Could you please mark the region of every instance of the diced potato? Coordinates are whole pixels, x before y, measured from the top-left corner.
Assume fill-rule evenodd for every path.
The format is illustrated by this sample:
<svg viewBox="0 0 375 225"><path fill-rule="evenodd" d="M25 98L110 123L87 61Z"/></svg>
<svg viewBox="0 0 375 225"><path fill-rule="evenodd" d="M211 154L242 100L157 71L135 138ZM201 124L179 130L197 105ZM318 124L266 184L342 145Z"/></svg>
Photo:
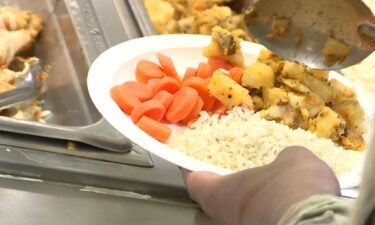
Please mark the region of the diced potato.
<svg viewBox="0 0 375 225"><path fill-rule="evenodd" d="M222 59L228 61L234 66L243 67L244 65L244 60L243 55L241 49L241 40L230 32L220 27L217 26L212 29L212 35L211 43L204 50L204 56L208 58L218 59Z"/></svg>
<svg viewBox="0 0 375 225"><path fill-rule="evenodd" d="M310 120L309 125L309 130L312 132L316 133L318 137L325 138L329 138L333 140L334 141L338 141L340 137L344 132L345 130L345 122L338 114L328 107L324 107L317 116L316 118Z"/></svg>
<svg viewBox="0 0 375 225"><path fill-rule="evenodd" d="M314 76L307 73L304 73L303 75L303 79L302 83L306 86L314 93L320 97L325 103L327 103L331 101L334 95L333 89L329 84L329 83L318 78Z"/></svg>
<svg viewBox="0 0 375 225"><path fill-rule="evenodd" d="M356 95L353 89L350 88L341 83L335 79L331 79L329 83L330 86L333 90L334 95L333 102L335 102L343 100L356 100Z"/></svg>
<svg viewBox="0 0 375 225"><path fill-rule="evenodd" d="M251 97L247 89L243 88L242 86L238 84L232 79L224 74L220 70L214 71L214 73L208 85L208 89L210 94L217 98L226 108L231 109L236 106L242 105L243 104L248 106L253 107L253 102Z"/></svg>
<svg viewBox="0 0 375 225"><path fill-rule="evenodd" d="M258 60L259 62L263 62L267 60L271 59L271 58L274 54L270 51L266 49L261 49L260 54L259 52Z"/></svg>
<svg viewBox="0 0 375 225"><path fill-rule="evenodd" d="M269 66L263 63L258 62L251 65L245 69L244 74L242 78L242 84L244 87L255 88L257 89L262 88L272 88L274 85L275 81L275 77L273 69Z"/></svg>
<svg viewBox="0 0 375 225"><path fill-rule="evenodd" d="M282 73L283 77L290 78L300 81L304 80L303 79L303 74L305 71L306 67L303 65L297 63L285 61L284 64L284 65L281 75Z"/></svg>
<svg viewBox="0 0 375 225"><path fill-rule="evenodd" d="M366 143L363 137L363 131L362 131L359 129L348 129L345 134L345 136L341 138L341 143L345 148L354 150L358 151L362 151L365 150L366 146Z"/></svg>
<svg viewBox="0 0 375 225"><path fill-rule="evenodd" d="M288 102L288 94L286 91L286 90L279 88L264 88L262 93L263 101L263 105L265 109L266 109L273 105L277 105L284 104Z"/></svg>
<svg viewBox="0 0 375 225"><path fill-rule="evenodd" d="M329 77L329 71L323 70L319 70L308 68L307 71L316 77L318 77L319 78L327 81Z"/></svg>
<svg viewBox="0 0 375 225"><path fill-rule="evenodd" d="M175 13L175 9L173 8L172 4L166 1L162 0L144 0L144 5L147 10L151 20L156 29L159 33L164 34L169 33L169 31L174 30L177 23L174 18ZM173 24L172 28L171 29L171 24Z"/></svg>
<svg viewBox="0 0 375 225"><path fill-rule="evenodd" d="M332 105L332 109L345 119L347 128L356 128L361 126L361 125L364 121L365 114L363 109L360 105L357 100L342 100L344 101L337 102Z"/></svg>
<svg viewBox="0 0 375 225"><path fill-rule="evenodd" d="M310 91L307 87L297 80L293 79L289 79L285 78L280 80L282 81L281 82L288 87L294 91L305 94L310 92Z"/></svg>

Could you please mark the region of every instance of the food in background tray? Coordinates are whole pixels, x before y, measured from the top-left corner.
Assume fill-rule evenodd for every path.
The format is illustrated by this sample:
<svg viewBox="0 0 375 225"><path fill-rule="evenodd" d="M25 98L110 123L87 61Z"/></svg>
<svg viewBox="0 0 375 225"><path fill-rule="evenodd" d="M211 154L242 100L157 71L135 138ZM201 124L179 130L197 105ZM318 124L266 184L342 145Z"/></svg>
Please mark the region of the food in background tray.
<svg viewBox="0 0 375 225"><path fill-rule="evenodd" d="M243 15L235 13L229 6L225 5L231 2L231 0L144 0L144 3L152 22L157 30L160 34L180 33L191 34L211 34L212 28L218 25L232 32L237 36L245 40L251 40L249 36L244 32Z"/></svg>
<svg viewBox="0 0 375 225"><path fill-rule="evenodd" d="M111 96L123 111L129 115L135 124L159 141L166 142L172 132L166 124L178 124L186 126L200 127L195 122L203 111L209 115L223 116L229 111L228 119L244 110L246 115L254 115L260 119L277 122L299 132L314 133L317 138L329 139L333 142L345 148L360 151L365 149L366 145L363 136L365 132L364 121L364 111L357 100L355 92L335 79L329 79L328 72L313 70L303 65L287 61L266 50L261 51L257 61L253 64L244 66L244 62L239 38L223 28L215 27L212 33L212 41L204 50L204 54L209 61L200 63L198 68L188 68L184 76L180 78L170 57L157 53L159 63L143 60L138 62L135 73L137 81L129 81L119 86L115 86L111 91Z"/></svg>
<svg viewBox="0 0 375 225"><path fill-rule="evenodd" d="M11 7L6 6L0 8L0 93L17 87L21 80L25 78L29 67L36 58L32 57L23 57L21 53L31 48L42 28L42 20L40 16L30 11L19 11ZM0 108L0 116L5 116L29 120L42 121L50 113L47 111L43 111L41 107L41 102L34 100L32 102L24 103L8 108ZM40 79L44 80L48 73L43 73Z"/></svg>

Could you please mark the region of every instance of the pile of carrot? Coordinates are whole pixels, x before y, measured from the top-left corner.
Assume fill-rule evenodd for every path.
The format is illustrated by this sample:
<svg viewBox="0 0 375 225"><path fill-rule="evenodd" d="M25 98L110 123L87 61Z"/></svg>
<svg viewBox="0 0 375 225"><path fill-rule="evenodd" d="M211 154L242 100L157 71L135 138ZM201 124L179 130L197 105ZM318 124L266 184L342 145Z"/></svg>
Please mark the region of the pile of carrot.
<svg viewBox="0 0 375 225"><path fill-rule="evenodd" d="M239 83L243 73L243 68L234 67L225 61L214 59L209 59L207 63L204 62L200 63L197 69L189 67L182 78L179 77L177 71L171 58L157 52L157 57L160 65L147 60L142 60L138 62L135 73L136 77L136 81L130 81L126 82L121 85L115 86L111 89L111 96L124 113L130 116L132 120L138 127L151 136L161 142L165 142L170 137L172 130L165 124L180 124L187 125L196 120L202 110L210 112L214 112L221 108L221 103L214 97L209 92L207 87L211 77L215 70L222 68L230 71L230 76Z"/></svg>

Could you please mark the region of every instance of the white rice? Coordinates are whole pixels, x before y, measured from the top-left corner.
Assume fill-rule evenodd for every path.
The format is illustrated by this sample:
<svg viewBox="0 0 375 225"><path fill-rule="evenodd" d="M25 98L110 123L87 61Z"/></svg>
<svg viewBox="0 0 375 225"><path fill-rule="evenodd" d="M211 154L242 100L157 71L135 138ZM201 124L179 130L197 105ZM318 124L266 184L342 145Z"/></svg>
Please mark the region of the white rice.
<svg viewBox="0 0 375 225"><path fill-rule="evenodd" d="M349 150L345 150L335 144L330 140L317 138L315 134L301 129L294 130L284 125L271 121L267 121L252 111L240 108L236 108L226 116L219 118L218 114L211 116L203 111L199 120L193 124L191 128L188 128L175 132L171 137L168 144L173 148L202 161L213 164L220 167L236 171L248 168L262 166L272 162L283 149L289 146L294 145L304 146L309 149L328 164L339 177L347 174L357 167L362 158L362 153Z"/></svg>

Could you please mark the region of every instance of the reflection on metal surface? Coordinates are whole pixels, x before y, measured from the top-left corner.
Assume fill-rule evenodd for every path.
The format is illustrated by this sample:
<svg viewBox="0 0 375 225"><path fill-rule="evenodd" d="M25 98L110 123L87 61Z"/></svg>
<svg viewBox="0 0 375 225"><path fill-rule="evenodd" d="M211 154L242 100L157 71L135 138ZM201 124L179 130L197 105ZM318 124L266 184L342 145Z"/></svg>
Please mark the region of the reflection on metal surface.
<svg viewBox="0 0 375 225"><path fill-rule="evenodd" d="M25 177L15 176L5 174L1 174L0 172L0 178L7 179L19 180L33 182L37 182L41 183L44 181L40 179L29 178Z"/></svg>
<svg viewBox="0 0 375 225"><path fill-rule="evenodd" d="M136 199L143 200L148 200L152 198L150 195L145 195L133 192L109 189L95 187L89 186L83 187L85 188L80 189L80 191L96 193L101 194L114 196L118 196Z"/></svg>

